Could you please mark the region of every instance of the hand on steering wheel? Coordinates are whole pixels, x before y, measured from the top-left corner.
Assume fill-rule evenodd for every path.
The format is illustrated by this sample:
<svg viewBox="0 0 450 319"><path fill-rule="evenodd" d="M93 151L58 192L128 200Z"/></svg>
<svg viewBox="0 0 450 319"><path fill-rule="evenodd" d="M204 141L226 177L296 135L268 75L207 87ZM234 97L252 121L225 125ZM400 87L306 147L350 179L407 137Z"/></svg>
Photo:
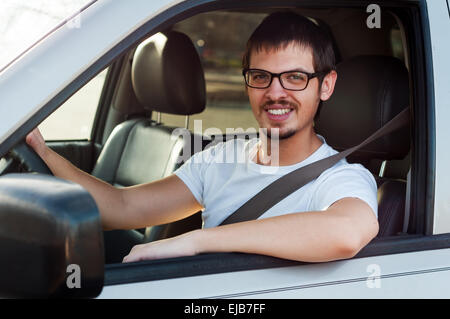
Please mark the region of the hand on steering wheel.
<svg viewBox="0 0 450 319"><path fill-rule="evenodd" d="M37 128L28 134L25 140L20 143L10 150L9 155L13 160L17 161L24 167L26 171L52 175L51 171L42 159L37 152L43 152L45 148L45 142L41 134Z"/></svg>

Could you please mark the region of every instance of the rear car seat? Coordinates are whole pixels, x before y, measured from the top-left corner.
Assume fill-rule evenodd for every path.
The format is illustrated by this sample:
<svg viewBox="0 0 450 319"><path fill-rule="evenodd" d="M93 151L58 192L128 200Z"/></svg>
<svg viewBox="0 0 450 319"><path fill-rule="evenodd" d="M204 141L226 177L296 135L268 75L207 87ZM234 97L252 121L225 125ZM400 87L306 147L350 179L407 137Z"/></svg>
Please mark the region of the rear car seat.
<svg viewBox="0 0 450 319"><path fill-rule="evenodd" d="M368 55L355 57L337 64L338 78L334 93L328 101L324 102L317 120L315 124L316 132L324 137L329 145L339 151L346 149L358 144L404 109L410 105L408 72L402 61L388 56L372 56ZM378 218L380 226L379 237L396 235L402 231L406 188L406 180L391 174L387 177L378 177L378 169L373 172L378 184ZM407 126L368 145L349 157L347 161L361 163L370 169L370 162L378 160L387 162L405 159L410 149L410 128Z"/></svg>
<svg viewBox="0 0 450 319"><path fill-rule="evenodd" d="M182 33L171 31L165 34L159 34L144 41L136 48L132 63L132 86L138 100L142 107L147 111L184 115L198 114L204 110L206 101L205 84L203 69L197 51L189 38ZM104 146L92 172L93 175L117 187L125 187L157 180L169 175L182 164L182 159L188 158L193 152L200 151L206 141L202 136L193 134L178 134L174 131L181 128L165 126L148 118L137 118L120 123L113 131ZM118 262L128 253L132 246L144 242L144 234L134 231L117 231L105 232L105 258L107 263ZM194 215L192 223L201 225L200 217ZM154 230L160 233L163 226L158 226ZM145 233L150 233L153 228L148 228Z"/></svg>

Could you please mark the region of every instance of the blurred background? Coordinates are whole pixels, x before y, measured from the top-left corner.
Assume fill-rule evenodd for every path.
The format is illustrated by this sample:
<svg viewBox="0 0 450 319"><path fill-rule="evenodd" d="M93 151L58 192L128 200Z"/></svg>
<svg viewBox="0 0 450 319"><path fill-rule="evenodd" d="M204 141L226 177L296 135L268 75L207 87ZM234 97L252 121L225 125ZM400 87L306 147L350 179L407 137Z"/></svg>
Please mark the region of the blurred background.
<svg viewBox="0 0 450 319"><path fill-rule="evenodd" d="M242 56L248 38L256 26L266 14L244 14L237 12L211 12L197 15L175 24L173 28L186 34L191 38L198 52L205 71L207 98L207 107L205 111L190 117L189 129L194 130L194 120L202 120L202 131L215 127L225 133L227 128L252 129L256 130L258 126L253 116L244 87L241 65ZM93 1L90 0L0 0L0 71L18 56L67 19L77 14L84 7ZM38 126L46 140L83 140L90 139L95 114L108 69L106 69L89 82ZM163 114L162 121L167 125L184 126L185 120L183 116ZM82 19L76 18L67 27L83 27Z"/></svg>
<svg viewBox="0 0 450 319"><path fill-rule="evenodd" d="M9 62L25 50L60 23L66 18L74 14L92 0L0 0L0 70Z"/></svg>
<svg viewBox="0 0 450 319"><path fill-rule="evenodd" d="M0 71L19 55L25 51L52 30L68 18L76 14L92 0L0 0ZM50 140L77 139L89 139L95 111L94 103L98 101L106 72L102 72L96 79L85 86L79 94L77 93L39 126L45 139ZM69 126L67 119L72 120Z"/></svg>

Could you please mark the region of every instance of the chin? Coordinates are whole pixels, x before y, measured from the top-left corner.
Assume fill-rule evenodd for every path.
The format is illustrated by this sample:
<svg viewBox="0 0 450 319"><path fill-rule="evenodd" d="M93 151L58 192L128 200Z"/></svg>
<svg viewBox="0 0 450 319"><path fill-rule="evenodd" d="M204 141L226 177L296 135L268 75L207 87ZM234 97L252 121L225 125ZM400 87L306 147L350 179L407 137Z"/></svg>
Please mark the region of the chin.
<svg viewBox="0 0 450 319"><path fill-rule="evenodd" d="M288 139L297 133L297 130L295 129L292 129L279 133L278 138L280 140ZM273 128L269 129L265 129L261 131L267 136L267 138L272 139L272 134L271 132Z"/></svg>

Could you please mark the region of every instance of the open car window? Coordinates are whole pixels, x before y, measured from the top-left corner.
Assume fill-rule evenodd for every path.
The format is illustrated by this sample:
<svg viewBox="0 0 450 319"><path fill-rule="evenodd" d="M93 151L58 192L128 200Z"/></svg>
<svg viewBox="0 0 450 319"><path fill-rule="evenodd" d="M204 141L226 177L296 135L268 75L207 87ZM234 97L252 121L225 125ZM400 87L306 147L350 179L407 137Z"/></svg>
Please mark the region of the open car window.
<svg viewBox="0 0 450 319"><path fill-rule="evenodd" d="M267 13L244 11L239 12L223 10L197 14L174 24L169 29L186 34L193 43L202 63L206 85L206 107L203 112L189 116L186 122L186 116L168 114L163 112L152 112L152 120L165 127L183 127L188 123L187 127L191 132L202 135L206 138L219 134L227 135L227 129L241 128L244 130L258 127L251 110L245 90L241 61L246 42L251 33ZM408 69L408 44L406 40L402 21L392 10L383 14L383 26L379 29L369 29L366 24L367 13L361 9L337 8L332 10L320 9L298 8L297 11L306 15L326 29L333 36L338 63L360 56L388 56L396 59ZM410 154L388 162L376 159L362 162L357 156L350 161L363 164L376 178L380 185L389 179L402 179L402 188L406 183L407 175L410 165ZM177 222L178 226L159 231L169 237L191 230L192 222L185 224ZM405 194L399 196L398 202L406 202ZM368 136L359 136L359 142L366 138ZM202 226L197 219L197 228ZM114 258L116 263L121 258ZM153 241L159 237L151 237ZM347 35L352 34L353 38Z"/></svg>

